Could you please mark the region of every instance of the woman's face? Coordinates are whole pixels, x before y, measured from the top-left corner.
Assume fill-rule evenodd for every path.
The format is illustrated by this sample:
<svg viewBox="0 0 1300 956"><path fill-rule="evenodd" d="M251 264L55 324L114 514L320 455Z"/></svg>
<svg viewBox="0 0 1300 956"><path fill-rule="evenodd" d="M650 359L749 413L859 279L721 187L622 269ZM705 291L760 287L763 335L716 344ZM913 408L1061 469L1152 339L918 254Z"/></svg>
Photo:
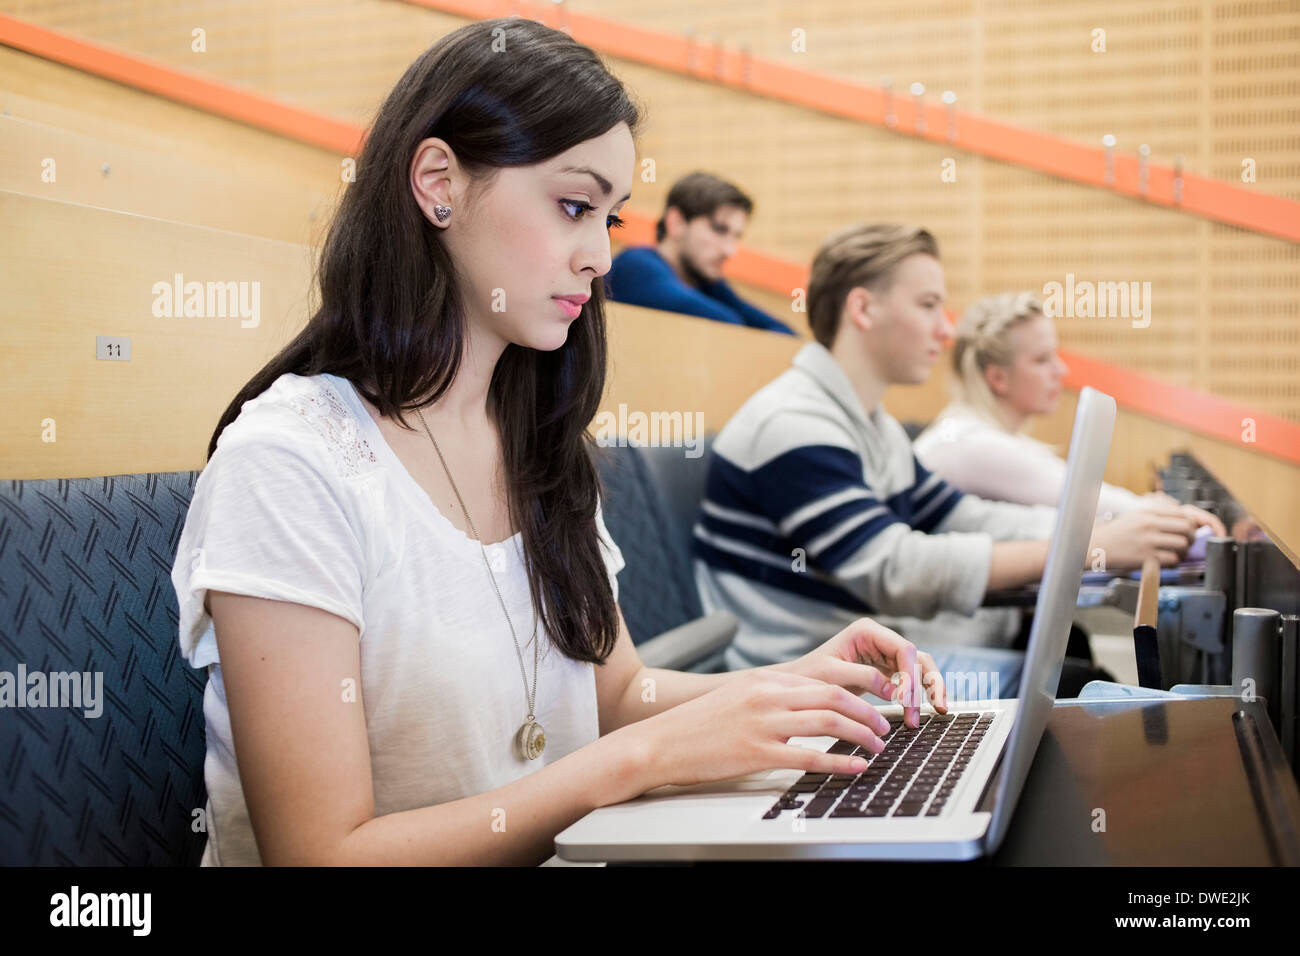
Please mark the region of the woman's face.
<svg viewBox="0 0 1300 956"><path fill-rule="evenodd" d="M1068 369L1057 353L1058 344L1052 319L1039 315L1019 323L1010 330L1008 337L1013 350L1013 359L1008 367L999 367L989 381L994 393L1023 415L1044 415L1053 411L1061 393L1063 380Z"/></svg>
<svg viewBox="0 0 1300 956"><path fill-rule="evenodd" d="M635 147L628 125L621 123L603 135L584 142L544 162L532 166L502 168L485 189L474 191L463 210L455 209L443 237L458 271L469 319L504 342L549 352L562 346L596 278L607 273L611 264L609 225L629 197L635 162Z"/></svg>

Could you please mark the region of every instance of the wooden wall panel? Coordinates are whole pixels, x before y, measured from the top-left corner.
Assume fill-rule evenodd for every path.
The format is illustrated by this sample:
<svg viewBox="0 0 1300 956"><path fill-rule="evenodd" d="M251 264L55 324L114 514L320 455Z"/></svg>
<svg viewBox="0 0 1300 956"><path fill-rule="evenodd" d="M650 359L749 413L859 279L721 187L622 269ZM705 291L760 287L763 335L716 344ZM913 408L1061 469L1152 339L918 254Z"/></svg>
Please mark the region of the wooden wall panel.
<svg viewBox="0 0 1300 956"><path fill-rule="evenodd" d="M144 148L122 144L10 115L0 117L0 189L297 243L311 244L329 219L342 183L315 189L303 183L265 175L257 166L236 173Z"/></svg>
<svg viewBox="0 0 1300 956"><path fill-rule="evenodd" d="M1151 282L1151 326L1135 329L1127 318L1058 318L1064 347L1300 422L1300 246L1143 204L925 142L612 59L611 64L650 109L640 157L656 159L657 179L636 185L633 207L656 217L672 179L695 168L713 169L739 182L758 202L746 241L764 252L807 263L825 234L849 222L874 219L921 222L936 231L944 250L951 305L959 310L979 294L1066 280ZM1125 151L1147 141L1161 162L1181 152L1189 170L1240 181L1243 159L1254 160L1258 190L1300 199L1300 8L1287 0L1172 0L1152 5L1072 0L1046 5L1028 0L961 0L863 5L847 0L635 4L624 0L572 0L570 7L678 33L688 30L788 62L873 83L890 74L899 94L916 78L933 94L954 88L963 107L1090 142L1111 131ZM399 73L430 43L466 21L403 4L376 0L181 0L64 0L58 3L0 0L0 10L364 125ZM17 116L232 174L247 173L328 195L337 189L340 158L0 47L0 105ZM655 338L662 323L629 321L614 334L646 360L610 382L632 401L707 407L709 420L726 416L794 342L684 319L666 321L698 349L727 332L748 336L760 354L743 372L673 373L674 341ZM1140 489L1172 448L1202 446L1243 482L1258 474L1260 493L1293 499L1295 469L1122 412L1108 478ZM900 417L929 418L945 401L941 379L922 388L891 390L886 402ZM181 462L184 448L143 443L140 458L86 458L79 464L45 463L83 473L97 461L119 461L126 472L155 468L158 450ZM220 361L229 382L240 383L264 349L245 338ZM759 305L802 328L782 292L743 289ZM5 335L28 352L42 349L30 326L15 325L9 305ZM86 400L72 368L54 364L44 372L68 379L70 402ZM10 271L29 297L27 319L46 308L29 280ZM794 28L807 29L808 53L789 49ZM1089 50L1092 29L1106 29L1106 53ZM206 29L207 53L190 50L193 28ZM955 159L956 182L941 180L940 163ZM1065 402L1046 433L1070 421Z"/></svg>
<svg viewBox="0 0 1300 956"><path fill-rule="evenodd" d="M0 221L16 226L0 231L0 287L6 291L0 333L0 403L7 411L0 425L0 478L67 477L202 468L212 427L240 387L303 326L309 314L313 248L16 193L0 191ZM716 432L751 393L785 369L801 342L796 338L611 303L609 377L602 411L700 413L705 432ZM154 283L171 281L177 272L186 280L259 283L260 322L245 329L237 316L154 316ZM131 361L97 360L94 340L99 334L131 338ZM43 441L46 418L55 420L55 441Z"/></svg>
<svg viewBox="0 0 1300 956"><path fill-rule="evenodd" d="M240 386L299 329L308 316L311 248L0 191L0 220L19 227L0 232L0 286L6 290L4 319L0 326L0 401L8 412L0 424L0 478L67 477L201 468L214 423ZM610 339L609 382L601 411L700 413L705 432L716 432L752 392L786 369L800 342L794 338L612 303L609 309ZM1248 447L1215 442L1121 411L1106 479L1139 490L1148 490L1154 468L1166 462L1170 451L1186 447L1201 455L1282 540L1300 543L1300 500L1293 492L1300 468L1256 456ZM169 279L178 271L188 280L259 282L261 323L246 330L235 317L154 317L152 284ZM899 419L926 421L946 400L946 373L941 366L924 386L889 389L884 404ZM1074 399L1069 394L1037 434L1045 440L1067 446ZM111 363L94 358L95 335L130 336L132 361ZM46 418L55 420L55 442L42 441Z"/></svg>
<svg viewBox="0 0 1300 956"><path fill-rule="evenodd" d="M312 257L307 247L8 192L0 194L0 286L4 291L4 313L0 328L0 402L7 411L0 423L2 478L69 477L200 468L215 421L239 388L306 321ZM186 281L258 283L258 324L245 328L237 315L194 317L154 315L155 282L172 282L178 272ZM129 362L97 359L96 336L128 337L132 342ZM54 441L47 441L46 419L54 419Z"/></svg>
<svg viewBox="0 0 1300 956"><path fill-rule="evenodd" d="M328 195L341 184L342 156L179 104L0 45L0 109L18 117L111 142L151 151L181 162L190 162L235 174L250 174L302 185Z"/></svg>
<svg viewBox="0 0 1300 956"><path fill-rule="evenodd" d="M914 80L923 83L930 97L952 89L962 108L1097 145L1105 133L1116 135L1119 149L1131 152L1147 142L1156 158L1170 163L1181 153L1188 169L1223 179L1240 180L1243 157L1257 159L1259 190L1300 199L1300 7L1290 0L1166 0L1149 4L1118 0L949 0L921 2L838 0L715 0L707 4L676 0L648 4L630 0L567 0L570 9L679 35L690 35L778 61L871 84L889 77L900 96ZM792 30L805 30L806 51L792 49ZM1096 29L1105 31L1105 51L1094 51Z"/></svg>
<svg viewBox="0 0 1300 956"><path fill-rule="evenodd" d="M654 182L638 182L632 207L657 217L671 182L694 168L710 169L731 177L758 201L746 241L767 253L807 263L826 234L850 221L919 221L935 231L943 246L951 304L958 311L981 293L1067 281L1151 283L1151 326L1135 330L1129 317L1061 318L1064 347L1178 383L1201 387L1254 409L1300 422L1300 351L1292 331L1300 326L1300 247L899 135L614 59L613 67L650 107L639 157L657 163ZM1300 52L1300 8L1267 0L1175 0L1151 6L1077 0L1046 5L1026 0L944 0L940 2L861 4L827 0L797 5L716 0L708 5L574 0L572 8L673 32L689 31L792 63L873 82L892 75L900 97L912 78L924 82L931 94L954 88L962 106L1090 142L1111 131L1126 151L1145 140L1163 161L1182 152L1188 169L1239 178L1242 158L1255 161L1258 189L1300 197ZM73 0L57 4L0 0L1 10L107 42L362 124L406 65L434 39L465 21L406 4L365 0L274 0L268 3L150 2L143 0ZM746 290L759 304L805 328L780 292ZM208 53L190 51L190 30L207 29ZM794 29L806 30L807 52L791 50ZM1106 52L1092 52L1094 29L1106 30ZM956 182L943 181L941 163L955 161Z"/></svg>

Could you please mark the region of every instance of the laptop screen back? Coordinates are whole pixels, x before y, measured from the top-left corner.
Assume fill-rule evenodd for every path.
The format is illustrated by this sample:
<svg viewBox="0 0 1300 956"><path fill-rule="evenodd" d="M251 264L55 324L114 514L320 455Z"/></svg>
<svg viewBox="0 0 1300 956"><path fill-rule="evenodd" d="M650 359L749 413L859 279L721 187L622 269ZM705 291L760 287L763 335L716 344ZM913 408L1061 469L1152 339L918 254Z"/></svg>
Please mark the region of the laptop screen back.
<svg viewBox="0 0 1300 956"><path fill-rule="evenodd" d="M1003 758L1003 765L987 838L987 853L995 852L1004 836L1054 704L1092 532L1116 414L1114 398L1086 386L1079 396L1068 455L1068 465L1028 643L1016 717Z"/></svg>

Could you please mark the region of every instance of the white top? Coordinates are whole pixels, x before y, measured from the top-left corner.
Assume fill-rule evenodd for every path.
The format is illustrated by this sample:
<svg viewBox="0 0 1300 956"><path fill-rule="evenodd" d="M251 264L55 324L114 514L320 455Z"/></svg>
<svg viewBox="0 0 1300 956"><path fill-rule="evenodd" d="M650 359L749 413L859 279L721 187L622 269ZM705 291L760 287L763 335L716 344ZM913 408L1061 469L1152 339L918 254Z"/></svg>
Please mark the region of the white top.
<svg viewBox="0 0 1300 956"><path fill-rule="evenodd" d="M202 865L257 865L260 861L239 779L214 628L202 605L208 588L319 607L354 623L360 631L360 670L377 816L447 802L499 788L599 738L594 665L566 658L544 635L536 695L536 717L546 731L547 747L536 761L515 756L512 739L528 713L517 652L478 545L443 516L396 456L347 380L329 373L308 377L285 373L258 397L244 403L198 480L171 575L178 596L180 650L187 662L210 672L204 698L208 838ZM534 619L519 534L487 548L532 681ZM598 502L596 519L615 600L623 557L605 527Z"/></svg>
<svg viewBox="0 0 1300 956"><path fill-rule="evenodd" d="M1068 464L1045 444L1025 435L1011 433L982 417L965 405L952 402L913 443L914 452L923 465L960 489L983 498L1033 505L1057 505L1064 483ZM1121 514L1141 505L1142 497L1117 485L1103 484L1096 516Z"/></svg>

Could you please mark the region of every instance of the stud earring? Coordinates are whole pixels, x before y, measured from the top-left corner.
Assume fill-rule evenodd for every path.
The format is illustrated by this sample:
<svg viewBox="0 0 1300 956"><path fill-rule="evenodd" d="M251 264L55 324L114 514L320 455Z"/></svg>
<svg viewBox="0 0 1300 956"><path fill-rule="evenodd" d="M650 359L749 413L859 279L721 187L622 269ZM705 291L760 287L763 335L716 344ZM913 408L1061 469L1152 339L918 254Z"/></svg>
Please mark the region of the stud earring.
<svg viewBox="0 0 1300 956"><path fill-rule="evenodd" d="M450 206L439 204L434 204L434 212L436 219L440 222L444 222L450 217L452 210Z"/></svg>

